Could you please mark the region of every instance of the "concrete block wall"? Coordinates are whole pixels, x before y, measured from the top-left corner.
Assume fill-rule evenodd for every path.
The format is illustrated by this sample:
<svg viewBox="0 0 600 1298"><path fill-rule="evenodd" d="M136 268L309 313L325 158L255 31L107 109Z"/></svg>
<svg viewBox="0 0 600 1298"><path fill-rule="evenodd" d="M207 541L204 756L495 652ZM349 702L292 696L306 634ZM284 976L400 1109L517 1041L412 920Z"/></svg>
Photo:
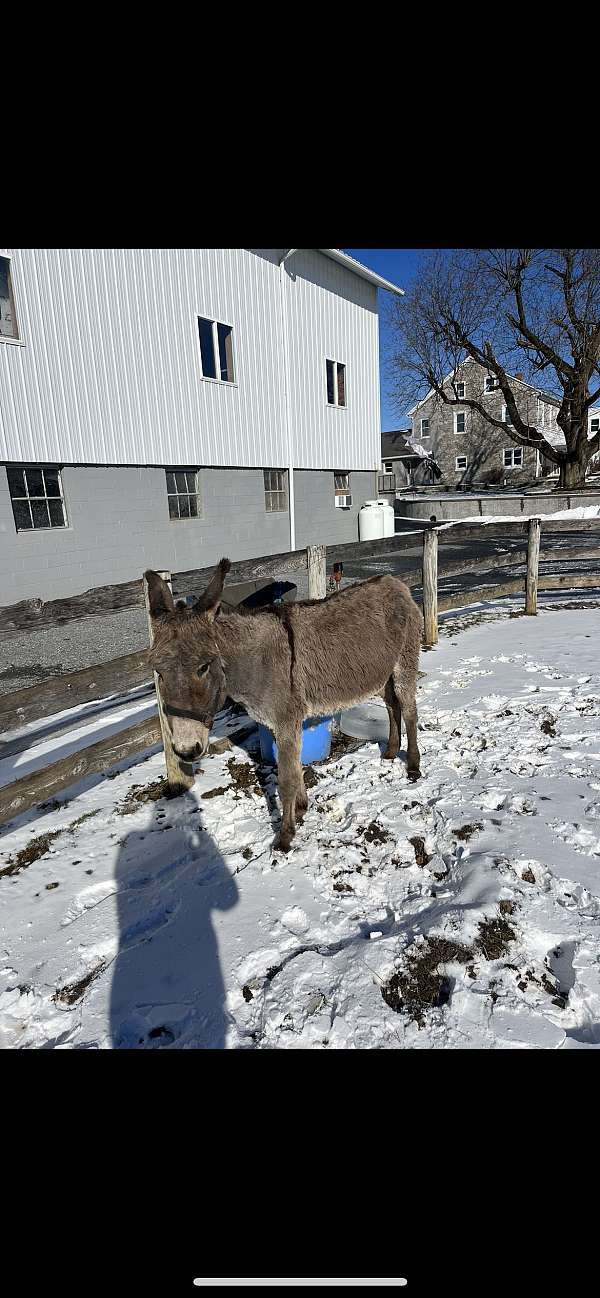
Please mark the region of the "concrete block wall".
<svg viewBox="0 0 600 1298"><path fill-rule="evenodd" d="M61 471L68 527L16 532L5 467L0 465L0 606L31 598L55 599L77 594L97 586L114 584L136 579L148 567L179 571L216 564L224 553L233 560L290 551L290 512L267 513L262 469L202 468L199 474L199 519L171 520L169 516L165 472L161 467L66 466ZM353 507L348 511L335 508L333 471L295 471L297 547L302 548L311 543L331 543L358 540L357 513L363 501L376 495L376 473L352 473Z"/></svg>
<svg viewBox="0 0 600 1298"><path fill-rule="evenodd" d="M334 471L296 470L294 475L295 498L296 547L300 549L310 544L332 544L358 541L358 513L365 500L377 498L377 472L350 472L350 486L353 504L348 510L335 507Z"/></svg>

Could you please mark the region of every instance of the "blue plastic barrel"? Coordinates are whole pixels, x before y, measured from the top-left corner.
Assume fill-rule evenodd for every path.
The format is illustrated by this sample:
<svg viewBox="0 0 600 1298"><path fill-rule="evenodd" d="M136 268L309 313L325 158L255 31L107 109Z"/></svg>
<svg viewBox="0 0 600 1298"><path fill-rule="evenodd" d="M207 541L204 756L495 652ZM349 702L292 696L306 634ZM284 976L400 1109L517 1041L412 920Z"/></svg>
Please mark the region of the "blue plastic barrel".
<svg viewBox="0 0 600 1298"><path fill-rule="evenodd" d="M307 765L314 761L325 759L330 755L331 747L333 716L327 717L311 718L304 721L302 730L301 763ZM277 746L270 730L266 726L258 725L261 757L265 761L273 763L277 762Z"/></svg>

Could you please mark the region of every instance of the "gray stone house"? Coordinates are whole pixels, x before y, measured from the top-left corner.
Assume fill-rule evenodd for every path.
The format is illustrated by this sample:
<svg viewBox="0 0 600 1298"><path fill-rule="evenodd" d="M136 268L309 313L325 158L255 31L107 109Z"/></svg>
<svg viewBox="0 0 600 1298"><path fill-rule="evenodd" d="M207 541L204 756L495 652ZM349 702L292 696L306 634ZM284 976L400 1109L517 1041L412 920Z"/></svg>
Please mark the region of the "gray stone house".
<svg viewBox="0 0 600 1298"><path fill-rule="evenodd" d="M426 449L440 466L443 484L453 489L525 485L547 475L554 467L536 448L521 446L488 423L479 412L465 405L447 405L431 390L425 398L408 412L412 420L412 442ZM446 377L444 386L452 398L454 381L457 396L480 400L496 418L507 424L510 418L496 378L476 362L468 359ZM517 406L524 420L554 442L562 436L556 422L559 405L557 398L526 382L517 374L512 381Z"/></svg>

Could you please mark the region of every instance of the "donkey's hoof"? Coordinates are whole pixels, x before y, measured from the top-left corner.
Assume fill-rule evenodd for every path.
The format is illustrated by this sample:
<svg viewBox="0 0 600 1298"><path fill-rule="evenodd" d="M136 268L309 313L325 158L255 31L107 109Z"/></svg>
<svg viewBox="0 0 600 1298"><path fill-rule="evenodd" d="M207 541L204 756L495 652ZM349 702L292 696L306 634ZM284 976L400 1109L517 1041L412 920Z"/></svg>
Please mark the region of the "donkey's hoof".
<svg viewBox="0 0 600 1298"><path fill-rule="evenodd" d="M281 833L276 838L273 845L273 850L277 851L281 851L286 853L290 851L292 843L292 835Z"/></svg>
<svg viewBox="0 0 600 1298"><path fill-rule="evenodd" d="M395 760L398 755L398 749L394 750L387 749L382 755L382 760Z"/></svg>
<svg viewBox="0 0 600 1298"><path fill-rule="evenodd" d="M421 776L421 772L419 768L409 768L407 773L409 781L416 782Z"/></svg>

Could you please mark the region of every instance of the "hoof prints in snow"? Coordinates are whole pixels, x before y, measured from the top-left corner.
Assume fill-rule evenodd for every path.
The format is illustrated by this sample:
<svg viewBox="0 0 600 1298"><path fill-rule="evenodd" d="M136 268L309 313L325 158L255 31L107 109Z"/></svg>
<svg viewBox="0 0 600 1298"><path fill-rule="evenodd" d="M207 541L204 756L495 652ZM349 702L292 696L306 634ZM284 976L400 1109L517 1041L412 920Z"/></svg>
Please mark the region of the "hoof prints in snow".
<svg viewBox="0 0 600 1298"><path fill-rule="evenodd" d="M243 753L216 752L187 799L165 802L162 753L63 803L40 808L41 820L15 821L4 837L0 882L3 966L0 972L0 1047L133 1049L596 1048L600 1045L600 836L598 806L600 787L600 678L593 649L600 629L600 610L578 611L477 626L430 651L418 698L423 777L416 800L407 781L406 753L383 763L379 744L341 738L328 760L305 772L310 807L287 858L272 851L278 813L273 773Z"/></svg>

